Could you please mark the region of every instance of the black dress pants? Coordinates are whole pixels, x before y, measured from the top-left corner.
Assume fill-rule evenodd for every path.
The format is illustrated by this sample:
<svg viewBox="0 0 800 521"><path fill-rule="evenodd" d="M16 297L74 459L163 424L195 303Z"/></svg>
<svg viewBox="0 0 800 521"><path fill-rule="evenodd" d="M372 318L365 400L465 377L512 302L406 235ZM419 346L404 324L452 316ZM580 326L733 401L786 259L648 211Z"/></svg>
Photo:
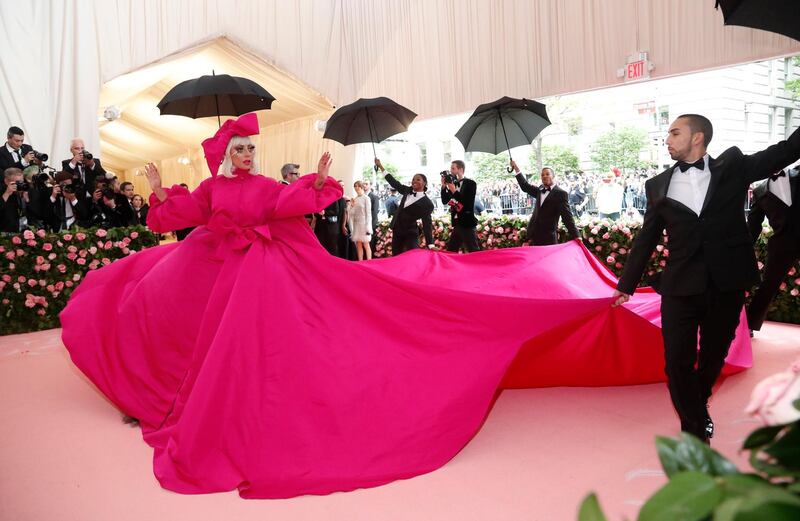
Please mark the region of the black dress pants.
<svg viewBox="0 0 800 521"><path fill-rule="evenodd" d="M661 296L662 333L665 349L665 369L668 380L668 386L673 405L680 419L682 430L703 438L705 432L706 406L714 384L722 368L737 327L745 296L745 291L721 291L710 287L705 293L687 296ZM700 348L698 352L698 331Z"/></svg>
<svg viewBox="0 0 800 521"><path fill-rule="evenodd" d="M478 242L476 231L474 227L469 227L453 226L452 228L450 237L446 245L446 250L452 252L458 252L462 245L463 245L468 252L480 251L480 246Z"/></svg>
<svg viewBox="0 0 800 521"><path fill-rule="evenodd" d="M768 246L768 251L763 280L756 291L750 303L747 313L749 329L760 330L766 317L770 304L778 292L782 283L790 269L800 258L800 250L781 250L771 251Z"/></svg>

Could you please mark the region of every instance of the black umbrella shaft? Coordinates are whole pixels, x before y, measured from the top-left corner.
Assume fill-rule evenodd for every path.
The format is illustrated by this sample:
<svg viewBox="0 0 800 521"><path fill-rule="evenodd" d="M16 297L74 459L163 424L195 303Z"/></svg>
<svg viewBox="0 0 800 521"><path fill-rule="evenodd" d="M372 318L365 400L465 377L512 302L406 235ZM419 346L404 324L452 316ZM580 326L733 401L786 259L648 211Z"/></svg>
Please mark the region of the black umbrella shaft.
<svg viewBox="0 0 800 521"><path fill-rule="evenodd" d="M375 147L375 135L373 127L373 124L368 108L365 108L365 112L369 130L373 150L373 154L374 158L377 158ZM375 164L374 168L377 173L378 170L378 166Z"/></svg>
<svg viewBox="0 0 800 521"><path fill-rule="evenodd" d="M510 161L512 160L510 150L510 145L507 136L502 116L502 113L499 108L497 110L504 136L507 146Z"/></svg>

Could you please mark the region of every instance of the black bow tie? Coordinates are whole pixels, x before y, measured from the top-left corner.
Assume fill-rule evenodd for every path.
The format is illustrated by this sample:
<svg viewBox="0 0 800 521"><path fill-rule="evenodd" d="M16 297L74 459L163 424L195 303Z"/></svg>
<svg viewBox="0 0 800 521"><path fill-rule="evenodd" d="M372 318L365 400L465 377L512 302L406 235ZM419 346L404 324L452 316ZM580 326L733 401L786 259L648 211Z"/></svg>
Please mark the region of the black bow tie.
<svg viewBox="0 0 800 521"><path fill-rule="evenodd" d="M542 186L540 189L541 192L546 193L551 191L553 189L549 187Z"/></svg>
<svg viewBox="0 0 800 521"><path fill-rule="evenodd" d="M776 181L781 177L786 177L786 172L782 170L780 172L770 175L770 180L772 181Z"/></svg>
<svg viewBox="0 0 800 521"><path fill-rule="evenodd" d="M676 165L682 172L686 172L689 168L694 167L700 170L704 170L705 166L705 158L701 158L693 163L687 163L683 161L678 161Z"/></svg>

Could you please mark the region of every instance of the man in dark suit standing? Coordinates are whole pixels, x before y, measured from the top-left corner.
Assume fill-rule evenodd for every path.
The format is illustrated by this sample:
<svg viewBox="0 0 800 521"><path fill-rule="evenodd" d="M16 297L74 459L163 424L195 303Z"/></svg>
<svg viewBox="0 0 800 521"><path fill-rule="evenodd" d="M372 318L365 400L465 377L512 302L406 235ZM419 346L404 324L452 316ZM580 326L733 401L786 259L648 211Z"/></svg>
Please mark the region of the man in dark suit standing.
<svg viewBox="0 0 800 521"><path fill-rule="evenodd" d="M800 157L800 132L796 131L786 140L753 155L745 155L736 147L729 148L716 159L705 153L713 133L711 122L701 115L687 114L678 117L670 126L666 142L670 155L678 163L646 182L647 206L644 218L613 296L615 307L626 302L633 293L664 230L668 234L670 254L664 269L651 283L661 296L662 332L665 350L665 367L671 399L681 421L681 428L707 443L713 434L713 424L707 409L713 386L722 368L737 326L747 290L757 281L758 273L752 242L743 211L750 184L788 165Z"/></svg>
<svg viewBox="0 0 800 521"><path fill-rule="evenodd" d="M404 185L394 178L390 173L386 172L379 159L375 158L375 164L384 175L385 179L394 192L400 192L402 196L393 215L391 223L392 235L392 255L396 256L406 251L419 248L419 232L418 221L422 221L423 231L428 248L434 248L434 242L432 230L432 215L434 208L433 202L427 197L427 177L420 173L414 175L410 186Z"/></svg>
<svg viewBox="0 0 800 521"><path fill-rule="evenodd" d="M376 231L378 226L378 217L380 210L380 197L371 190L371 184L368 180L363 182L365 193L370 200L371 206L371 214L372 224L370 245L373 252L375 251L377 242L377 235Z"/></svg>
<svg viewBox="0 0 800 521"><path fill-rule="evenodd" d="M554 184L555 172L549 167L543 168L541 172L542 186L534 186L529 184L514 161L510 163L517 181L522 191L532 196L534 200L534 208L527 229L527 241L532 245L537 246L558 244L558 235L557 231L559 218L563 221L572 239L576 239L580 237L569 207L568 193Z"/></svg>
<svg viewBox="0 0 800 521"><path fill-rule="evenodd" d="M0 173L4 172L7 168L16 168L23 170L33 162L34 158L33 150L31 146L24 143L24 133L22 129L13 125L7 132L7 141L6 145L0 148Z"/></svg>
<svg viewBox="0 0 800 521"><path fill-rule="evenodd" d="M770 304L778 292L782 282L791 268L800 258L800 203L797 199L800 195L797 188L800 183L800 175L796 169L788 171L784 170L772 175L767 181L757 186L753 192L753 201L747 223L754 243L761 234L764 217L768 218L774 232L767 244L767 258L762 282L753 296L747 311L748 324L751 330L760 330L765 319Z"/></svg>
<svg viewBox="0 0 800 521"><path fill-rule="evenodd" d="M320 213L316 217L314 232L323 247L333 256L339 256L339 241L343 223L345 218L345 211L346 203L342 197L329 205Z"/></svg>
<svg viewBox="0 0 800 521"><path fill-rule="evenodd" d="M105 178L106 172L102 166L99 158L95 158L85 150L83 140L79 138L71 139L70 146L70 151L73 157L62 161L62 171L71 174L77 183L81 184L84 188L79 195L82 199L91 199L95 188L95 181L97 177Z"/></svg>
<svg viewBox="0 0 800 521"><path fill-rule="evenodd" d="M480 250L476 232L477 220L474 213L475 199L477 188L475 181L465 177L465 163L459 159L451 162L450 172L452 179L448 180L445 175L446 171L442 175L441 199L443 204L449 205L452 222L451 229L451 234L446 246L446 251L457 252L463 245L469 253Z"/></svg>

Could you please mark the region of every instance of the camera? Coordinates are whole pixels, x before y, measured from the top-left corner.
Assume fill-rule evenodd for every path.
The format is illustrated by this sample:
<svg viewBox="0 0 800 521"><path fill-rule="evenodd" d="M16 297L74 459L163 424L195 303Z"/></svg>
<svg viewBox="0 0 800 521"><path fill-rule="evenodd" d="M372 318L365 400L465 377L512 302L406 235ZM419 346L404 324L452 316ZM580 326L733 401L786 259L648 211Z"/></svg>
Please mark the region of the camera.
<svg viewBox="0 0 800 521"><path fill-rule="evenodd" d="M48 154L33 150L32 152L34 156L35 159L40 161L43 163L47 162L49 158Z"/></svg>
<svg viewBox="0 0 800 521"><path fill-rule="evenodd" d="M82 153L84 162L85 161L89 161L93 159L93 155L88 151L84 150Z"/></svg>
<svg viewBox="0 0 800 521"><path fill-rule="evenodd" d="M108 199L115 199L115 195L116 195L115 191L111 188L106 187L101 189L102 196Z"/></svg>
<svg viewBox="0 0 800 521"><path fill-rule="evenodd" d="M443 177L445 184L449 184L451 183L455 184L457 181L457 177L450 172L451 171L445 170L439 173Z"/></svg>
<svg viewBox="0 0 800 521"><path fill-rule="evenodd" d="M17 189L17 191L26 191L30 189L30 184L24 181L17 181L15 182Z"/></svg>
<svg viewBox="0 0 800 521"><path fill-rule="evenodd" d="M59 187L60 186L63 193L65 193L74 194L78 192L78 188L75 184L69 183L63 183L59 183Z"/></svg>

